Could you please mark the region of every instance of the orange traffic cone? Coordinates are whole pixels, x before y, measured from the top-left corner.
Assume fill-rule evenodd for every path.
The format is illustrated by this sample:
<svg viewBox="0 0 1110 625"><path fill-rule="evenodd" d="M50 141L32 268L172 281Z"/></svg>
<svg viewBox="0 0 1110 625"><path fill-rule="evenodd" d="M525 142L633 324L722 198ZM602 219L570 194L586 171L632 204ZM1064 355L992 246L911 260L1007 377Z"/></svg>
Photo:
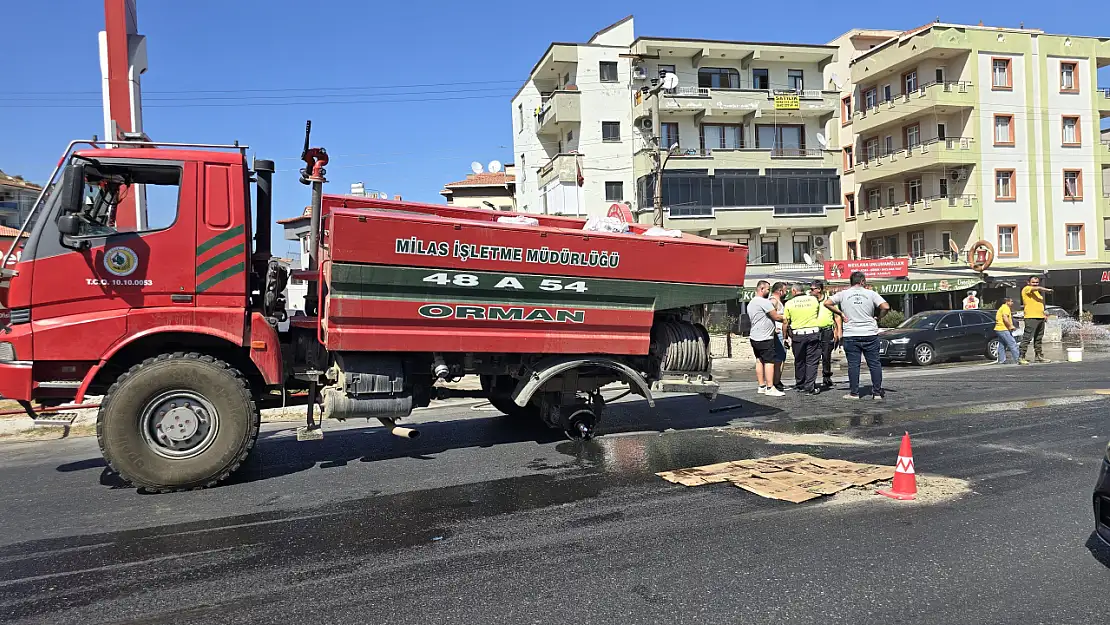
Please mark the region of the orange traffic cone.
<svg viewBox="0 0 1110 625"><path fill-rule="evenodd" d="M891 490L876 490L878 494L900 500L913 500L917 492L915 471L910 438L907 431L902 439L898 456Z"/></svg>

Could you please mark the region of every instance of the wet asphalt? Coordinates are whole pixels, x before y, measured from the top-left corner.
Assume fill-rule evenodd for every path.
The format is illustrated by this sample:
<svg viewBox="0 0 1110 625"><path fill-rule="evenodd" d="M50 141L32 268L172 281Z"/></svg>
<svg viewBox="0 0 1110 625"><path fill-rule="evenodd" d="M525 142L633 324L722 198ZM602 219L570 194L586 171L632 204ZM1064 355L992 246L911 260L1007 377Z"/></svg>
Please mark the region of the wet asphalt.
<svg viewBox="0 0 1110 625"><path fill-rule="evenodd" d="M268 424L249 463L226 485L202 491L151 496L121 484L101 462L94 439L0 445L0 622L11 623L829 623L1103 623L1110 581L1110 552L1092 541L1091 491L1110 433L1110 359L1090 362L1000 368L976 363L947 369L890 371L886 402L842 400L843 390L816 397L759 397L751 383L730 382L712 405L697 397L662 397L654 412L641 402L615 403L599 439L571 442L552 432L471 405L423 411L414 420L423 435L414 441L393 438L380 428L331 427L322 442L297 443L290 424ZM912 433L917 471L970 480L971 493L934 505L907 505L879 498L838 505L836 499L794 504L763 499L727 484L688 488L659 480L657 471L793 451L863 462L893 463L902 431ZM856 439L845 445L777 445L742 434L745 427L795 433L830 432Z"/></svg>

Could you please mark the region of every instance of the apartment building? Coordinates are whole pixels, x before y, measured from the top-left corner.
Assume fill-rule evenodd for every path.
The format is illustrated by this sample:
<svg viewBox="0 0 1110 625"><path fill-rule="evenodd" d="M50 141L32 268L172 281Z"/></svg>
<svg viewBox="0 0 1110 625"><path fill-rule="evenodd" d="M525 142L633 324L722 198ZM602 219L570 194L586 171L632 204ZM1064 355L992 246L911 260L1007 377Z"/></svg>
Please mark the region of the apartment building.
<svg viewBox="0 0 1110 625"><path fill-rule="evenodd" d="M515 165L510 163L505 166L505 171L476 173L468 174L464 180L448 183L439 193L445 197L447 204L459 207L511 211L516 209L515 192Z"/></svg>
<svg viewBox="0 0 1110 625"><path fill-rule="evenodd" d="M1097 87L1097 69L1110 64L1110 40L1050 34L1035 30L933 23L877 43L865 32L839 39L842 46L856 46L846 72L839 118L844 167L845 231L843 253L849 257L911 256L915 264L940 265L963 262L964 253L980 239L995 246L996 266L1047 267L1109 259L1106 219L1110 146L1100 138L1100 119L1110 116L1110 90Z"/></svg>
<svg viewBox="0 0 1110 625"><path fill-rule="evenodd" d="M839 146L826 133L826 126L839 114L840 91L826 83L823 70L838 59L836 46L636 37L631 16L595 34L586 44L554 43L547 50L512 103L518 208L525 211L580 215L604 213L613 202L629 203L641 222L651 223L655 183L655 141L664 146L662 188L664 226L748 245L750 264L802 263L805 256L833 258L844 217L841 203ZM661 90L660 77L671 72L679 78L677 88Z"/></svg>
<svg viewBox="0 0 1110 625"><path fill-rule="evenodd" d="M18 176L12 176L0 171L0 226L18 228L29 214L32 205L43 188L39 185L29 182Z"/></svg>

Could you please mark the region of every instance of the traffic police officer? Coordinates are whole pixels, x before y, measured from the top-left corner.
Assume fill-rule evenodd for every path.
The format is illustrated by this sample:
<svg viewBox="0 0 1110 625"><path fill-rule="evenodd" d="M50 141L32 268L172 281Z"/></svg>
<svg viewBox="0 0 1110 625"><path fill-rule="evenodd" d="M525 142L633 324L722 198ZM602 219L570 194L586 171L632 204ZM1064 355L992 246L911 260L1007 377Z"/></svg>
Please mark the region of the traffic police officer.
<svg viewBox="0 0 1110 625"><path fill-rule="evenodd" d="M806 286L800 282L792 286L793 297L785 304L783 333L791 339L795 362L796 390L817 395L821 390L816 385L817 372L821 359L821 347L819 317L821 305L817 298L806 293Z"/></svg>
<svg viewBox="0 0 1110 625"><path fill-rule="evenodd" d="M832 353L839 338L838 324L839 320L831 310L823 305L819 307L818 320L821 360L823 379L822 390L831 389L833 385L832 376ZM822 303L827 297L825 290L825 284L823 280L814 280L810 286L810 293Z"/></svg>

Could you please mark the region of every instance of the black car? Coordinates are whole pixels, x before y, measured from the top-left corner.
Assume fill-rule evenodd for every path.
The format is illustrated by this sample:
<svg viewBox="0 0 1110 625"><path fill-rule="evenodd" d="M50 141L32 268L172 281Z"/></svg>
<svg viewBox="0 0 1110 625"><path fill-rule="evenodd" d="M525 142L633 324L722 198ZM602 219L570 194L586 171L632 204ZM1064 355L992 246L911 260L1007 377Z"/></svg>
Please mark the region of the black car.
<svg viewBox="0 0 1110 625"><path fill-rule="evenodd" d="M1110 445L1108 445L1105 458L1102 464L1099 478L1094 491L1093 501L1096 524L1096 535L1110 547Z"/></svg>
<svg viewBox="0 0 1110 625"><path fill-rule="evenodd" d="M880 358L885 361L906 361L921 365L928 365L947 358L982 355L996 360L1000 342L994 330L995 322L993 311L981 310L965 311L930 311L913 315L896 328L880 333Z"/></svg>

